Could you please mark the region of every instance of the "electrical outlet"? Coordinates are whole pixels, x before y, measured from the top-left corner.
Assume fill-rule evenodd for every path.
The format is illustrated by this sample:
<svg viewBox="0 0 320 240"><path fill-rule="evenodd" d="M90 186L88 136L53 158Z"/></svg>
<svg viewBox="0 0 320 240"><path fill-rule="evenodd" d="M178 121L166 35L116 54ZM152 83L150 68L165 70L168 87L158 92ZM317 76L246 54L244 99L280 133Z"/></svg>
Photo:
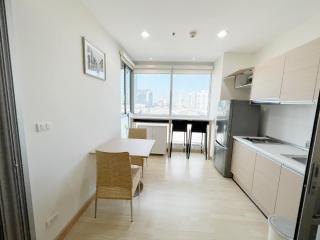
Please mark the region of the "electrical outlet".
<svg viewBox="0 0 320 240"><path fill-rule="evenodd" d="M55 214L53 215L47 219L45 223L46 227L46 228L50 228L54 223L54 221L55 223L58 217L58 214Z"/></svg>
<svg viewBox="0 0 320 240"><path fill-rule="evenodd" d="M52 123L48 121L41 121L43 122L39 122L35 123L35 128L37 132L49 131L51 129L52 125Z"/></svg>
<svg viewBox="0 0 320 240"><path fill-rule="evenodd" d="M46 130L50 130L51 128L52 123L50 122L46 122L45 124Z"/></svg>

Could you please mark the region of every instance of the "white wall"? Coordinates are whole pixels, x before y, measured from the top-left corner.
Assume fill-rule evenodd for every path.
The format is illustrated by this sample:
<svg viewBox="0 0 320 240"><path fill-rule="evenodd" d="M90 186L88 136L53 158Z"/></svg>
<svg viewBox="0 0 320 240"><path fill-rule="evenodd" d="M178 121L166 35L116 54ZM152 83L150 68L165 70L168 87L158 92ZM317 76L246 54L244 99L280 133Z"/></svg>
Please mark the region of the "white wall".
<svg viewBox="0 0 320 240"><path fill-rule="evenodd" d="M220 99L221 94L221 90L223 75L223 56L219 57L214 63L214 69L212 74L211 95L210 103L209 118L213 120L216 118L217 112L218 103ZM216 128L214 123L211 130L211 139L212 139L210 148L209 157L210 158L212 158L214 154L215 134L215 132Z"/></svg>
<svg viewBox="0 0 320 240"><path fill-rule="evenodd" d="M269 105L262 107L262 122L261 131L263 135L271 136L289 142L305 147L306 146L306 142L311 140L312 130L314 121L316 106L314 105L305 105L307 106L299 105Z"/></svg>
<svg viewBox="0 0 320 240"><path fill-rule="evenodd" d="M77 0L13 0L12 5L13 27L13 51L14 78L24 125L33 205L37 239L53 239L95 191L95 161L89 158L88 153L96 146L115 136L120 136L120 62L118 50L118 46L104 30L87 9ZM105 52L107 61L107 81L101 81L83 74L81 35L85 37ZM52 122L52 128L49 132L36 133L35 128L35 122L43 120ZM50 228L46 228L44 221L55 214L59 214L57 220Z"/></svg>
<svg viewBox="0 0 320 240"><path fill-rule="evenodd" d="M215 119L217 112L218 103L220 99L221 94L221 90L223 78L223 55L214 62L214 69L212 75L211 94L210 104L210 108L209 115L210 119Z"/></svg>
<svg viewBox="0 0 320 240"><path fill-rule="evenodd" d="M268 105L263 107L262 129L262 134L266 134L298 145L305 146L306 141L310 139L312 131L313 121L316 108L315 106L305 105L298 105L288 106L284 105L276 106ZM320 12L319 14L309 19L295 28L279 36L255 54L255 62L258 63L262 62L272 57L280 55L290 50L320 37Z"/></svg>
<svg viewBox="0 0 320 240"><path fill-rule="evenodd" d="M237 53L231 52L227 52L225 53L224 54L223 73L223 77L225 77L241 69L252 67L253 67L254 61L254 56L253 54Z"/></svg>
<svg viewBox="0 0 320 240"><path fill-rule="evenodd" d="M263 61L266 59L280 55L288 51L311 41L315 39L320 37L320 13L308 19L304 22L296 27L282 34L277 37L271 42L258 51L255 55L255 62L258 63Z"/></svg>
<svg viewBox="0 0 320 240"><path fill-rule="evenodd" d="M236 53L226 52L225 54L224 52L223 63L223 72L222 74L223 78L241 69L252 67L254 63L254 56L251 54ZM232 79L228 78L229 79L222 80L221 90L221 94L220 99L227 100L231 99L244 100L249 100L250 98L250 88L237 89L234 87L235 81L236 80Z"/></svg>

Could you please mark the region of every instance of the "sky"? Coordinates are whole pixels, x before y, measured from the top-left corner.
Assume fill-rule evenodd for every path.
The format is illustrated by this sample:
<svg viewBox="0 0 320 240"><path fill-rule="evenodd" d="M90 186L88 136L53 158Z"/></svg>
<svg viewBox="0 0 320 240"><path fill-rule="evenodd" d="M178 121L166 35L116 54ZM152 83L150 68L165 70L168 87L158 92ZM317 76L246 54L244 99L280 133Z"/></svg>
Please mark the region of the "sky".
<svg viewBox="0 0 320 240"><path fill-rule="evenodd" d="M177 98L180 96L187 94L191 92L196 92L202 90L208 90L210 86L210 75L196 74L198 75L184 74L175 74L173 77L173 96ZM135 77L136 84L137 89L150 89L153 93L155 100L162 96L166 97L169 102L170 86L170 74L136 74Z"/></svg>

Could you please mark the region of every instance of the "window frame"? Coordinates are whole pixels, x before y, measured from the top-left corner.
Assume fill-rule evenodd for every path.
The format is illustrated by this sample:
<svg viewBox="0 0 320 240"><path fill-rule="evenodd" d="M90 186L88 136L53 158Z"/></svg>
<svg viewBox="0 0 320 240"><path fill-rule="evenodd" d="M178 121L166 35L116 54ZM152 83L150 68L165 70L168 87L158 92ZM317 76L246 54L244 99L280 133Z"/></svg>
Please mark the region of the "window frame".
<svg viewBox="0 0 320 240"><path fill-rule="evenodd" d="M133 83L134 87L131 90L133 91L132 95L131 95L133 99L131 101L132 109L132 113L137 116L156 117L154 116L161 117L171 117L188 118L199 119L208 118L210 115L211 103L211 99L213 79L213 66L208 67L208 66L201 67L201 66L182 67L180 66L174 67L176 66L170 66L170 68L161 66L157 68L153 66L152 68L144 67L133 70ZM194 74L201 71L210 76L208 95L207 114L203 115L190 115L172 114L173 96L173 78L174 74ZM149 114L141 113L135 113L135 100L137 87L136 80L136 74L158 74L165 73L170 74L169 95L169 114L157 114L147 113Z"/></svg>
<svg viewBox="0 0 320 240"><path fill-rule="evenodd" d="M121 111L121 115L127 115L131 113L133 113L133 106L134 108L133 101L133 96L134 92L133 91L134 73L134 69L132 68L127 64L123 61L121 61L121 71L123 66L123 73L122 72L119 74L123 74L122 79L121 77L121 81L123 81L123 96L120 98L124 97L124 102L120 104L122 105L123 103L124 107L123 105L124 112ZM127 70L131 71L130 72L129 89L129 93L130 105L128 110L127 108L127 101L128 103L127 96L127 89L128 91L127 84ZM121 96L122 94L122 92L121 91ZM121 107L120 110L122 107L121 105Z"/></svg>

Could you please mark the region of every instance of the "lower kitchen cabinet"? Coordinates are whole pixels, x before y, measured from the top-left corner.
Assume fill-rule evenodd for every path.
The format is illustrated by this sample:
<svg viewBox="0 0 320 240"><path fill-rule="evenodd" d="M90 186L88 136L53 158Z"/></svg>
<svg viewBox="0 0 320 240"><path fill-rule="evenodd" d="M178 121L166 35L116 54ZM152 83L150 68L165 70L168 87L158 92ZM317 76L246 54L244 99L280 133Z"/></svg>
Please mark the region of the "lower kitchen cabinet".
<svg viewBox="0 0 320 240"><path fill-rule="evenodd" d="M303 184L304 177L283 166L281 170L277 200L276 203L275 214L295 221L297 217L299 206L300 200Z"/></svg>
<svg viewBox="0 0 320 240"><path fill-rule="evenodd" d="M268 157L249 147L245 144L236 140L235 139L233 147L231 170L233 174L233 178L267 217L271 215L277 215L295 221L297 217L300 201L303 184L304 176L292 170L269 157Z"/></svg>
<svg viewBox="0 0 320 240"><path fill-rule="evenodd" d="M270 159L263 156L258 153L256 156L256 160L253 180L252 191L252 195L253 199L256 203L267 216L274 214L277 197L279 180L281 171L281 164L278 163Z"/></svg>
<svg viewBox="0 0 320 240"><path fill-rule="evenodd" d="M253 177L254 173L255 164L256 152L238 141L234 141L232 159L231 170L234 176L233 177L234 179L243 189L245 191L249 194L251 193Z"/></svg>

